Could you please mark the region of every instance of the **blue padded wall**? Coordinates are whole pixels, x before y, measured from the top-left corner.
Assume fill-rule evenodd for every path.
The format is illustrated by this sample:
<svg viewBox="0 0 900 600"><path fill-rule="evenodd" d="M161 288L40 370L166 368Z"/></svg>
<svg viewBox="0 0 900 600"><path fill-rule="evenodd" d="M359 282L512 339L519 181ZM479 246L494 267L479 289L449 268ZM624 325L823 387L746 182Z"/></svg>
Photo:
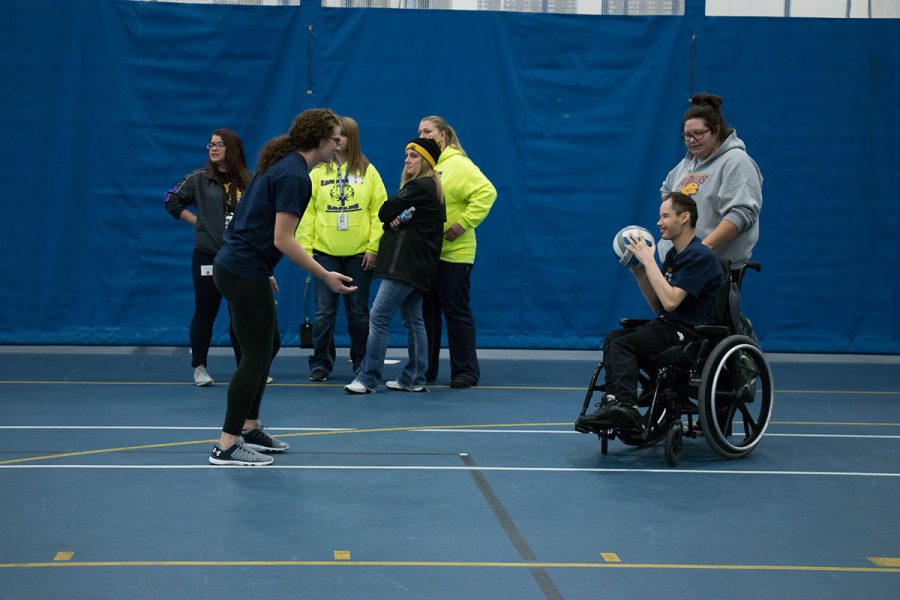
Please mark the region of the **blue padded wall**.
<svg viewBox="0 0 900 600"><path fill-rule="evenodd" d="M284 132L297 112L323 105L358 119L364 149L393 192L398 184L404 147L423 115L442 114L455 126L465 149L499 189L496 207L478 231L479 251L471 285L481 347L594 349L620 317L649 314L629 274L615 263L609 243L615 231L629 222L655 226L659 183L684 152L678 134L689 94L706 89L726 98L724 109L765 176L761 236L755 255L765 270L748 276L744 305L769 351L900 352L900 204L891 199L900 186L900 130L896 106L900 91L900 22L893 20L707 18L699 1L689 0L685 17L612 17L445 11L324 9L310 0L297 7L252 7L93 0L9 0L0 7L9 26L0 42L0 72L7 87L0 112L5 218L0 223L0 344L185 344L193 302L189 269L192 232L163 211L162 196L181 176L204 163L207 137L218 126L239 131L251 163L266 140ZM304 274L285 259L279 267L279 318L285 344L297 344ZM216 341L226 344L225 319L219 319Z"/></svg>

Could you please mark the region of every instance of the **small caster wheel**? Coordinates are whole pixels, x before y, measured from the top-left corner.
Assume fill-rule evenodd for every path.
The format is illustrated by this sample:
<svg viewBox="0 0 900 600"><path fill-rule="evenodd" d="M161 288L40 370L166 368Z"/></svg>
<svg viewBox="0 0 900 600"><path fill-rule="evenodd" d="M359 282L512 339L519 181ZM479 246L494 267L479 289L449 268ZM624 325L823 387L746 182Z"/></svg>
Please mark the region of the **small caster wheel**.
<svg viewBox="0 0 900 600"><path fill-rule="evenodd" d="M601 451L602 455L606 456L608 453L608 436L604 434L599 436L601 441Z"/></svg>
<svg viewBox="0 0 900 600"><path fill-rule="evenodd" d="M683 445L682 438L683 429L681 421L676 421L671 425L666 434L665 443L665 457L666 461L669 465L674 467L679 465L681 460L682 446Z"/></svg>

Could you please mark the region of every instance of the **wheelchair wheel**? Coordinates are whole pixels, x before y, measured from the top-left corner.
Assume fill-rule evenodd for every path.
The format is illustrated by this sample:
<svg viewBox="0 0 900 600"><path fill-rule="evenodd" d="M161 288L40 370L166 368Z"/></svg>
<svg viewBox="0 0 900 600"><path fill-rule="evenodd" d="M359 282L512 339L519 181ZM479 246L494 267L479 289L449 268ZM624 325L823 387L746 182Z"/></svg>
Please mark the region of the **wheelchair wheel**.
<svg viewBox="0 0 900 600"><path fill-rule="evenodd" d="M763 352L750 337L734 335L724 339L713 348L704 365L699 386L699 417L702 430L709 444L716 453L725 458L740 458L752 451L762 438L769 421L774 400L774 388L771 370Z"/></svg>
<svg viewBox="0 0 900 600"><path fill-rule="evenodd" d="M681 421L673 421L669 427L665 435L665 457L666 461L669 465L674 467L680 465L683 444L683 440L682 436L683 430Z"/></svg>

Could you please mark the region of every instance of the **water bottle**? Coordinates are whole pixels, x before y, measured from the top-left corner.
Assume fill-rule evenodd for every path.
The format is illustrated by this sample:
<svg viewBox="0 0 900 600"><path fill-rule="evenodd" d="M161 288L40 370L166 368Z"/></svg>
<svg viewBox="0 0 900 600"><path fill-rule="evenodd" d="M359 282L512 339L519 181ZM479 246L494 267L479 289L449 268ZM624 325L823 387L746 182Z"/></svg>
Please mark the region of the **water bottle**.
<svg viewBox="0 0 900 600"><path fill-rule="evenodd" d="M409 221L413 216L413 214L416 210L414 206L401 212L398 218L401 223L405 223Z"/></svg>

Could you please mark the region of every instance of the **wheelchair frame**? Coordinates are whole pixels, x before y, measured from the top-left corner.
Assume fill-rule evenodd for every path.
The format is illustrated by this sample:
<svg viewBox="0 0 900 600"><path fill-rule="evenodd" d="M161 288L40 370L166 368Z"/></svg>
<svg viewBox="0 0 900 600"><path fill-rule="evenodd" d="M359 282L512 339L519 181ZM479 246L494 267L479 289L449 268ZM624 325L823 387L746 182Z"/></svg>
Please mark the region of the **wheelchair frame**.
<svg viewBox="0 0 900 600"><path fill-rule="evenodd" d="M733 272L727 263L722 266L732 276L726 277L716 301L715 324L694 327L697 340L664 352L653 358L655 372L639 373L640 389L638 407L644 408L641 430L619 428L607 422L589 424L581 422L596 391L605 392L605 386L597 383L604 364L601 360L594 371L575 428L577 432L598 434L603 455L608 454L608 441L618 439L627 445L651 446L665 439L665 459L670 466L677 466L681 460L684 437L696 438L702 433L710 446L718 455L728 459L742 458L754 449L762 438L769 422L774 401L774 383L770 366L757 342L741 332L739 293L746 269L762 270L758 263L748 263ZM649 320L622 319L621 324L626 329L642 326ZM754 416L748 406L756 403L758 408ZM743 438L735 439L735 432L743 430ZM694 359L687 358L688 351L697 353ZM681 360L670 360L679 353Z"/></svg>

